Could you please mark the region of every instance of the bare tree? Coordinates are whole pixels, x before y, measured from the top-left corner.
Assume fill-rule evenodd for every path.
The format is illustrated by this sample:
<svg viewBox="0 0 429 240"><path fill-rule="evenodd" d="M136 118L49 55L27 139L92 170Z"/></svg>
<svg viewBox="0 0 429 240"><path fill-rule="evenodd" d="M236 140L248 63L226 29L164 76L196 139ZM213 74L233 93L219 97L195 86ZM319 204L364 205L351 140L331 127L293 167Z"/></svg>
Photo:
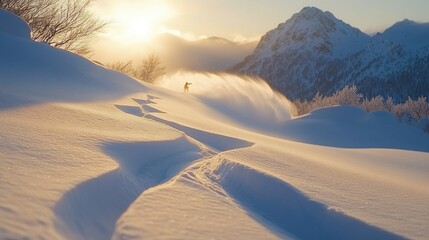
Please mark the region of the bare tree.
<svg viewBox="0 0 429 240"><path fill-rule="evenodd" d="M52 0L0 0L0 7L9 11L19 16L25 20L29 23L34 20L42 18L42 16L47 14L47 12L56 2Z"/></svg>
<svg viewBox="0 0 429 240"><path fill-rule="evenodd" d="M105 65L109 68L123 73L129 75L133 75L135 71L133 65L132 60L131 60L127 62L121 62L119 61L107 64Z"/></svg>
<svg viewBox="0 0 429 240"><path fill-rule="evenodd" d="M97 32L103 29L107 23L100 20L87 10L91 0L66 0L62 1L50 0L0 0L0 8L3 8L21 17L29 24L32 31L32 37L34 40L47 43L55 47L63 48L81 54L87 54L91 51L88 46L89 39Z"/></svg>
<svg viewBox="0 0 429 240"><path fill-rule="evenodd" d="M150 54L147 58L143 59L140 65L136 67L134 74L135 77L143 81L154 83L158 78L164 74L165 74L165 68L161 66L161 62L158 56L154 54Z"/></svg>

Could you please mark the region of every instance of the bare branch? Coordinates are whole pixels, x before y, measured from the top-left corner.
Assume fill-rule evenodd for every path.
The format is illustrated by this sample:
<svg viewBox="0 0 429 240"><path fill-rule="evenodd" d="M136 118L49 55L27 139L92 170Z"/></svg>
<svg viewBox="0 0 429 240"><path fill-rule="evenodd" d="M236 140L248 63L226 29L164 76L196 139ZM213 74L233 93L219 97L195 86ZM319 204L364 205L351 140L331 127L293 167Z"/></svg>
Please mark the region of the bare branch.
<svg viewBox="0 0 429 240"><path fill-rule="evenodd" d="M129 75L133 75L134 71L133 64L132 65L132 60L131 60L127 62L121 62L119 61L111 63L106 65L107 67L112 69L123 73Z"/></svg>
<svg viewBox="0 0 429 240"><path fill-rule="evenodd" d="M32 30L32 37L34 40L47 43L55 47L63 48L77 53L86 54L90 52L88 45L89 41L94 34L102 30L107 24L99 19L93 14L87 10L91 0L67 0L63 1L49 0L0 0L0 8L3 8L23 18L30 26Z"/></svg>
<svg viewBox="0 0 429 240"><path fill-rule="evenodd" d="M158 56L154 54L150 54L147 58L143 59L141 63L135 70L134 76L140 80L148 82L153 83L161 76L165 74L165 68L161 66L161 62Z"/></svg>

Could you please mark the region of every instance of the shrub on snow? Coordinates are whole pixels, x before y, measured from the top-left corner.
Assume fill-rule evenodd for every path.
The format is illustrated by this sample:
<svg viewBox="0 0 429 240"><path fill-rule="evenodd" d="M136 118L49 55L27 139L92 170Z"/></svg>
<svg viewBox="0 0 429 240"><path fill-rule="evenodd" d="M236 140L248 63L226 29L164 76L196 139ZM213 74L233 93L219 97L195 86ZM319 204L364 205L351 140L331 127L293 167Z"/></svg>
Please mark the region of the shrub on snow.
<svg viewBox="0 0 429 240"><path fill-rule="evenodd" d="M338 91L331 96L323 96L318 92L311 101L303 100L305 101L298 100L293 103L296 105L298 115L306 114L316 109L329 106L340 105L354 105L359 107L368 112L385 110L394 114L400 119L400 121L412 123L417 125L424 130L429 133L429 104L426 97L419 97L416 101L410 98L404 103L395 104L393 98L389 96L386 100L381 96L377 96L370 99L363 99L363 95L358 92L356 86L354 85L350 87L348 86Z"/></svg>

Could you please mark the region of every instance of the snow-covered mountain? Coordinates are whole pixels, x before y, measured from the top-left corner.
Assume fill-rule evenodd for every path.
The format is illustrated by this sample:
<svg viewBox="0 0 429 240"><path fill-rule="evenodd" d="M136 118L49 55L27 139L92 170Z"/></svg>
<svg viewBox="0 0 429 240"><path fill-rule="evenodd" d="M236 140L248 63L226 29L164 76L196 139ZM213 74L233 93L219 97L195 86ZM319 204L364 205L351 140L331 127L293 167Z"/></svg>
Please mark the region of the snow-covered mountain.
<svg viewBox="0 0 429 240"><path fill-rule="evenodd" d="M275 88L279 90L291 99L310 99L318 92L327 95L348 85L355 84L360 92L369 97L377 95L391 95L398 101L402 101L409 96L416 97L423 95L429 97L429 23L418 23L408 20L397 23L384 32L371 37L336 18L329 12L324 12L314 7L306 7L301 11L275 29L270 31L262 37L255 51L242 62L234 67L233 71L250 75L256 75L265 79Z"/></svg>

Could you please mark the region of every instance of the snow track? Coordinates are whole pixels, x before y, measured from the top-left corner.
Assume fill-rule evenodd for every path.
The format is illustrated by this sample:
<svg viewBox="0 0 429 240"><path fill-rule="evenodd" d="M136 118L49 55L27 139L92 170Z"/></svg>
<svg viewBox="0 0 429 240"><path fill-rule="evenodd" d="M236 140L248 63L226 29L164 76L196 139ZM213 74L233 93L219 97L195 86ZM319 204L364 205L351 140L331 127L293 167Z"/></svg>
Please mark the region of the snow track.
<svg viewBox="0 0 429 240"><path fill-rule="evenodd" d="M219 158L206 161L203 174L217 184L244 209L249 212L250 215L268 228L282 236L293 236L300 239L403 239L403 237L393 234L379 228L367 224L359 220L355 219L333 209L330 209L325 205L311 199L297 189L280 179L250 167L227 159L220 156Z"/></svg>
<svg viewBox="0 0 429 240"><path fill-rule="evenodd" d="M55 206L55 212L58 218L57 227L65 236L71 239L111 239L117 220L144 191L167 182L192 163L212 157L223 151L252 146L250 142L207 132L187 127L151 115L148 113L164 113L146 104L155 104L151 99L145 100L132 99L137 103L143 103L139 106L114 105L123 112L139 117L145 117L168 125L183 133L181 137L173 140L154 142L112 142L104 143L102 147L105 153L117 161L120 167L115 170L84 182L67 192Z"/></svg>
<svg viewBox="0 0 429 240"><path fill-rule="evenodd" d="M55 206L55 213L58 219L56 226L58 230L63 233L63 235L69 239L109 239L114 230L115 223L120 216L137 197L144 188L136 184L132 181L119 169L89 180L78 185L66 193Z"/></svg>
<svg viewBox="0 0 429 240"><path fill-rule="evenodd" d="M184 126L150 114L163 112L148 104L156 104L151 100L132 99L141 106L114 105L121 111L139 117L144 117L167 125L181 132L182 136L174 140L157 142L116 142L103 144L104 151L119 163L120 168L83 183L66 193L56 207L56 213L61 221L58 225L66 235L74 239L112 239L118 220L135 200L145 195L141 194L150 188L154 189L166 182L189 181L210 191L222 199L229 199L256 221L281 238L321 239L402 239L404 238L346 215L308 197L293 186L274 176L226 158L222 157L223 152L253 146L253 143Z"/></svg>
<svg viewBox="0 0 429 240"><path fill-rule="evenodd" d="M166 182L188 165L197 159L204 158L207 153L203 151L185 135L171 141L149 142L140 142L128 143L124 142L104 143L103 150L119 163L120 168L80 184L66 193L57 204L55 208L55 213L60 220L56 226L70 239L110 239L115 227L116 221L127 209L141 193L150 188ZM148 155L150 151L154 154Z"/></svg>

